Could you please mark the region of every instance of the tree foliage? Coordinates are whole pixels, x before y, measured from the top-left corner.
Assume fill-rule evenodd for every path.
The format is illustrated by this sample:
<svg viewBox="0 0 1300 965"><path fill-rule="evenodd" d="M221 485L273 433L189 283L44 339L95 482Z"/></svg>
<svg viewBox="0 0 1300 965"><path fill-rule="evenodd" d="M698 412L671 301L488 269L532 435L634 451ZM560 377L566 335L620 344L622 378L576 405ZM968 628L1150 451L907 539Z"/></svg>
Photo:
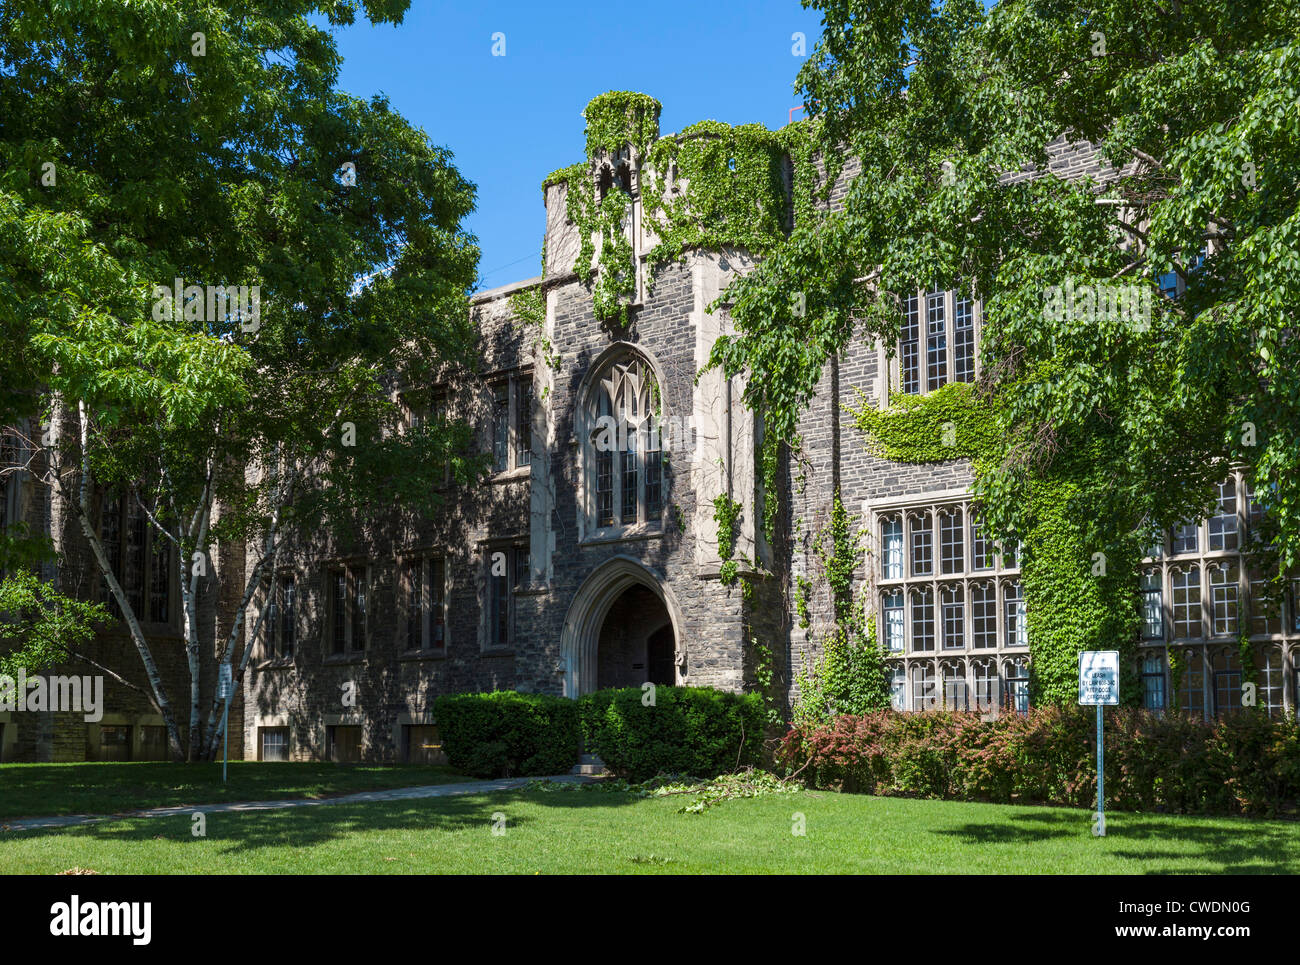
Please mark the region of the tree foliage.
<svg viewBox="0 0 1300 965"><path fill-rule="evenodd" d="M1284 567L1300 562L1300 342L1293 337L1295 304L1300 304L1300 69L1300 8L1286 2L1174 4L1006 0L987 12L978 0L815 1L826 29L797 80L811 116L820 119L821 151L854 156L862 164L841 212L803 219L787 242L726 293L738 334L717 344L711 361L732 373L747 372L748 401L766 414L768 431L793 441L796 414L810 397L827 359L856 338L898 339L900 315L896 293L934 284L971 286L983 302L983 389L995 403L999 442L980 484L992 531L1007 535L1032 529L1035 485L1067 476L1073 489L1069 516L1081 526L1081 546L1106 553L1144 524L1168 525L1206 510L1213 485L1234 462L1247 467ZM1052 286L1128 284L1155 290L1157 274L1180 275L1181 298L1154 298L1149 320L1046 312L1044 291ZM1093 141L1110 170L1103 176L1069 179L1050 171L1048 147L1060 136ZM1208 247L1208 259L1193 272L1194 255ZM803 293L801 315L791 305L794 292Z"/></svg>
<svg viewBox="0 0 1300 965"><path fill-rule="evenodd" d="M0 377L13 410L52 430L31 434L47 469L41 481L66 496L94 550L94 488L128 490L146 510L159 539L172 542L178 560L191 679L189 718L192 756L215 743L215 699L201 728L193 561L206 557L216 539L251 540L257 547L245 604L290 539L323 524L340 525L398 501L416 510L431 506L442 467L451 459L463 476L465 429L434 420L407 433L395 388L428 386L444 367L470 364L474 337L465 298L474 278L478 249L459 223L473 208L473 188L455 170L450 157L379 98L364 102L335 89L340 62L333 38L316 20L401 22L407 0L217 4L198 0L70 0L53 5L13 0L0 17L0 332L5 341ZM176 747L180 739L170 701L124 593L108 575ZM261 299L254 318L213 301L208 286L257 286ZM175 287L201 286L170 305L157 291ZM219 656L230 657L239 621Z"/></svg>
<svg viewBox="0 0 1300 965"><path fill-rule="evenodd" d="M6 575L0 582L0 674L16 676L19 670L38 673L65 660L93 638L96 626L107 622L109 615L106 607L63 594L29 570L21 570Z"/></svg>
<svg viewBox="0 0 1300 965"><path fill-rule="evenodd" d="M1021 543L1038 696L1066 700L1077 649L1135 645L1136 567L1154 530L1203 515L1231 465L1243 466L1262 517L1261 568L1274 582L1300 562L1300 344L1294 336L1300 293L1300 8L1286 2L1172 4L1004 0L987 12L978 0L811 0L824 16L824 33L797 78L824 157L860 162L841 211L804 214L788 240L725 293L737 333L717 342L710 361L730 374L746 373L747 402L765 415L767 445L797 444L796 421L830 358L857 339L898 345L902 293L933 286L967 288L982 300L981 381L974 392L881 413L863 408L857 422L879 454L908 461L972 457L982 524L991 536ZM1060 148L1086 140L1096 146L1099 166L1076 178L1051 166ZM914 431L937 419L951 424L951 440L934 431L918 451ZM1112 311L1117 289L1131 308Z"/></svg>

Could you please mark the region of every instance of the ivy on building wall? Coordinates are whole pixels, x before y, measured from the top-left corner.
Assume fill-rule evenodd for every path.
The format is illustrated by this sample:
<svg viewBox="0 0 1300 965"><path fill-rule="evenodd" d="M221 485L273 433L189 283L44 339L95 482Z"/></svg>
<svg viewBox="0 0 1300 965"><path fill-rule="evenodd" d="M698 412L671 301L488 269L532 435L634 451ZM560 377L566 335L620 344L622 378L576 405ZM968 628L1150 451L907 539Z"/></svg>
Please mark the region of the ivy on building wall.
<svg viewBox="0 0 1300 965"><path fill-rule="evenodd" d="M659 118L662 105L654 98L639 92L621 91L609 91L594 97L582 112L585 122L586 154L589 160L602 152L613 154L630 145L638 155L644 156L659 134Z"/></svg>
<svg viewBox="0 0 1300 965"><path fill-rule="evenodd" d="M973 387L966 383L950 383L926 395L902 394L892 397L888 409L880 409L859 394L858 405L852 411L855 423L864 435L867 449L873 454L892 461L911 463L931 463L963 458L978 461L997 439L998 426L989 414L988 404L978 396Z"/></svg>
<svg viewBox="0 0 1300 965"><path fill-rule="evenodd" d="M739 562L734 557L738 523L741 515L742 504L734 499L727 493L720 493L713 501L719 559L721 560L720 577L723 584L730 586L736 582L739 572Z"/></svg>
<svg viewBox="0 0 1300 965"><path fill-rule="evenodd" d="M507 299L513 316L526 327L533 329L533 349L536 356L553 370L559 368L560 358L553 344L545 332L546 310L546 296L541 286L537 285L514 293Z"/></svg>
<svg viewBox="0 0 1300 965"><path fill-rule="evenodd" d="M1034 527L1022 542L1021 578L1026 602L1026 621L1031 657L1031 684L1035 701L1060 704L1075 703L1078 692L1078 652L1086 650L1119 650L1121 655L1121 693L1129 705L1140 698L1135 663L1140 622L1137 592L1137 573L1141 540L1135 533L1126 546L1098 548L1090 546L1071 499L1081 488L1079 480L1055 478L1032 494Z"/></svg>
<svg viewBox="0 0 1300 965"><path fill-rule="evenodd" d="M734 246L760 256L784 239L791 219L785 179L786 139L760 124L734 126L710 120L691 125L675 136L662 138L652 147L643 196L647 221L652 218L659 242L650 253L651 262L666 262L693 248L717 251Z"/></svg>
<svg viewBox="0 0 1300 965"><path fill-rule="evenodd" d="M1136 531L1120 545L1092 546L1087 524L1072 508L1073 498L1089 480L1094 462L1083 453L1058 459L1052 474L1040 484L1032 496L1034 525L1028 533L1019 534L1021 579L1024 592L1034 700L1064 704L1077 700L1077 654L1084 649L1118 649L1121 653L1121 690L1129 704L1140 699L1135 661L1140 620L1136 578L1144 538ZM976 474L975 493L978 504L982 473L1001 431L992 403L970 384L952 383L926 395L894 396L889 407L881 410L862 396L851 412L869 451L890 461L918 464L968 458Z"/></svg>
<svg viewBox="0 0 1300 965"><path fill-rule="evenodd" d="M585 108L587 160L552 172L542 181L543 192L555 184L566 183L566 217L578 227L580 247L572 269L592 291L593 313L603 322L627 326L628 306L636 294L637 268L627 229L632 196L620 186L611 184L603 198L597 197L594 163L601 155L616 155L629 146L633 152L631 160L639 165L658 136L659 101L638 92L613 91L596 96ZM596 251L595 239L600 238L600 251Z"/></svg>
<svg viewBox="0 0 1300 965"><path fill-rule="evenodd" d="M596 161L631 148L631 175L639 178L644 224L659 239L647 258L646 288L653 286L655 268L693 249L718 251L735 247L762 256L785 238L796 217L814 217L816 197L827 194L840 167L835 160L827 172L818 167L810 121L801 121L774 132L759 124L733 126L713 120L701 121L672 136L659 138L659 102L638 92L614 91L597 96L585 107L587 161L556 170L543 180L543 192L555 184L566 183L566 215L579 231L579 251L572 268L591 289L594 314L602 321L626 326L637 287L636 257L628 237L631 194L611 184L602 198L597 195Z"/></svg>
<svg viewBox="0 0 1300 965"><path fill-rule="evenodd" d="M795 592L794 599L800 628L806 630L811 627L811 615L809 607L809 601L812 590L812 583L804 575L795 575Z"/></svg>
<svg viewBox="0 0 1300 965"><path fill-rule="evenodd" d="M626 226L631 200L630 195L612 186L604 199L597 200L596 188L589 165L579 164L554 173L544 182L544 188L560 180L566 182L566 217L576 225L579 236L579 251L572 268L592 292L593 312L599 320L625 326L628 320L628 304L636 293L636 269L633 249L627 237ZM595 243L597 237L601 242L598 256Z"/></svg>
<svg viewBox="0 0 1300 965"><path fill-rule="evenodd" d="M837 491L833 498L830 517L816 544L816 552L830 599L833 616L823 647L822 660L814 667L804 666L797 676L798 696L793 711L795 723L823 720L837 714L859 714L890 707L889 683L883 655L878 644L875 623L865 606L866 594L854 601L853 575L862 558L862 533L854 530L850 516ZM812 583L802 577L796 592L802 594L801 626L808 627L806 600L812 589Z"/></svg>

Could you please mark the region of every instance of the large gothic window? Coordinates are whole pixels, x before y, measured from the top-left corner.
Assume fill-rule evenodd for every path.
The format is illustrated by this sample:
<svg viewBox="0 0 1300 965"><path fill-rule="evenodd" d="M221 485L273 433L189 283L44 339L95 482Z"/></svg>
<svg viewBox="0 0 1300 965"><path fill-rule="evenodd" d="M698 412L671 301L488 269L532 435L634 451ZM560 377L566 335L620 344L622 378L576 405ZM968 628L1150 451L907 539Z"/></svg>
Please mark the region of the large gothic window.
<svg viewBox="0 0 1300 965"><path fill-rule="evenodd" d="M657 386L651 369L641 358L628 354L609 363L593 383L587 409L588 502L590 518L596 530L659 522L662 515L664 493L661 413Z"/></svg>

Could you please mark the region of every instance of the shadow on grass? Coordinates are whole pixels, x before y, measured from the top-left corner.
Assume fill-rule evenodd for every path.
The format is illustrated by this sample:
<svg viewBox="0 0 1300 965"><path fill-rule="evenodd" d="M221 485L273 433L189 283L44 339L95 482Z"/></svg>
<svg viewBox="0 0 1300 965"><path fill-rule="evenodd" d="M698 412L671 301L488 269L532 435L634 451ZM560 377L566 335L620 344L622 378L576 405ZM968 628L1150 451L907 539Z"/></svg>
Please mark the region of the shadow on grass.
<svg viewBox="0 0 1300 965"><path fill-rule="evenodd" d="M222 845L224 854L237 854L265 849L314 847L356 832L389 831L489 831L497 811L505 814L508 828L517 829L534 821L513 806L519 804L575 809L625 806L641 799L627 793L586 791L554 792L499 791L440 797L339 805L323 804L259 811L218 812L207 815L205 840ZM58 829L50 828L15 831L0 835L0 842L81 839L109 844L166 840L180 843L191 840L192 815L186 811L173 816L153 818L133 818Z"/></svg>
<svg viewBox="0 0 1300 965"><path fill-rule="evenodd" d="M361 765L231 761L228 782L223 783L219 761L188 764L143 762L0 765L0 821L22 818L77 814L113 814L150 808L292 798L316 798L356 792L469 780L440 765Z"/></svg>
<svg viewBox="0 0 1300 965"><path fill-rule="evenodd" d="M1296 839L1295 830L1242 818L1171 815L1158 820L1136 813L1119 812L1107 815L1106 825L1109 855L1143 864L1142 874L1187 873L1186 860L1190 857L1205 862L1207 869L1222 873L1294 874ZM930 832L973 844L1034 844L1052 839L1092 837L1092 815L1090 811L1065 812L1034 809L1009 812L1004 823L968 823L958 827ZM1191 849L1174 852L1161 848L1130 848L1116 844L1160 842L1191 844Z"/></svg>

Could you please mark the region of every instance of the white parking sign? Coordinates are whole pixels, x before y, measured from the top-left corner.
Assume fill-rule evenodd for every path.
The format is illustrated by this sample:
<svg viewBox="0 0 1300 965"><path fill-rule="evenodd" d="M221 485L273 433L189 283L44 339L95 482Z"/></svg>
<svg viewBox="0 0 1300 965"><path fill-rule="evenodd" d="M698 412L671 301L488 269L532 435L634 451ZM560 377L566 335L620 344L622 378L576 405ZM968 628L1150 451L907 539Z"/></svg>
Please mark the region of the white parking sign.
<svg viewBox="0 0 1300 965"><path fill-rule="evenodd" d="M1119 701L1119 651L1085 651L1079 653L1078 661L1079 673L1078 701L1080 705L1117 705Z"/></svg>

